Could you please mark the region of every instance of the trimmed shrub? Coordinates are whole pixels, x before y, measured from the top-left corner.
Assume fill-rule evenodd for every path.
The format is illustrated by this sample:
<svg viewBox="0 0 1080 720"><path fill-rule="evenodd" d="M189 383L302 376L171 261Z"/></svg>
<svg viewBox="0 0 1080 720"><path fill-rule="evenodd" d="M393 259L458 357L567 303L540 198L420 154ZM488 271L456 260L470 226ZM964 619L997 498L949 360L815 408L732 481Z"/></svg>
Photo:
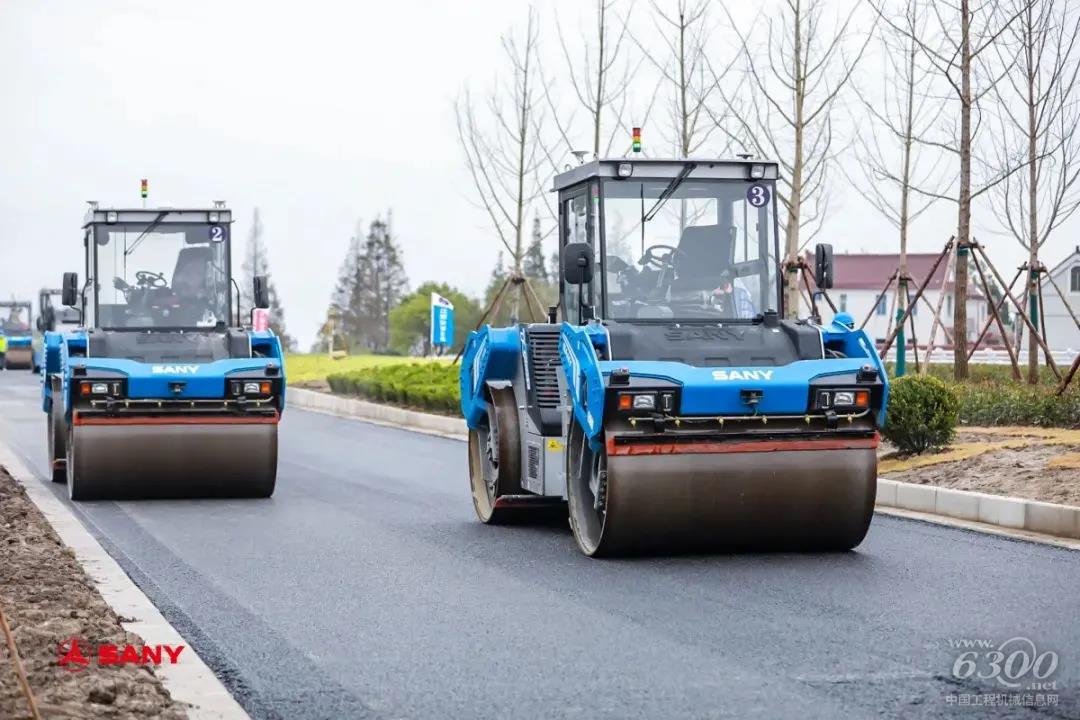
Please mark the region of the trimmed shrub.
<svg viewBox="0 0 1080 720"><path fill-rule="evenodd" d="M459 366L444 362L388 364L328 375L327 380L333 393L359 396L372 401L415 408L446 414L455 414L460 408Z"/></svg>
<svg viewBox="0 0 1080 720"><path fill-rule="evenodd" d="M943 381L932 376L911 375L896 379L891 385L885 426L882 431L883 435L903 453L921 453L930 449L944 447L953 439L960 409L960 402L955 392Z"/></svg>
<svg viewBox="0 0 1080 720"><path fill-rule="evenodd" d="M995 384L986 383L958 385L954 388L959 398L961 423L979 426L1010 425L1053 427L1080 427L1080 393L1075 388L1058 397L1052 387L1026 385L1014 382Z"/></svg>

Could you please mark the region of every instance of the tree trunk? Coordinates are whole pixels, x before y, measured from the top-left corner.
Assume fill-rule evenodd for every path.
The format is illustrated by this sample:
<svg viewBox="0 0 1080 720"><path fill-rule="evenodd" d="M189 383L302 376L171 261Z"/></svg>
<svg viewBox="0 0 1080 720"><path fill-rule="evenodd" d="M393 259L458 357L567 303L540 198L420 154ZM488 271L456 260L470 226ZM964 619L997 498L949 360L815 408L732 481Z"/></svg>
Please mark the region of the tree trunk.
<svg viewBox="0 0 1080 720"><path fill-rule="evenodd" d="M954 376L956 380L965 380L968 376L967 349L967 300L971 197L971 108L972 104L971 83L970 0L961 0L961 105L960 164L957 241L958 253L954 287L954 309L953 328L954 350Z"/></svg>
<svg viewBox="0 0 1080 720"><path fill-rule="evenodd" d="M1028 288L1029 308L1032 324L1039 328L1038 254L1039 246L1037 208L1038 197L1037 180L1037 137L1035 84L1033 47L1034 43L1032 9L1030 5L1026 9L1024 36L1027 67L1028 110L1029 214L1029 236L1030 250ZM1033 339L1029 342L1027 382L1033 386L1038 383L1039 365L1039 354L1037 345Z"/></svg>
<svg viewBox="0 0 1080 720"><path fill-rule="evenodd" d="M785 317L792 319L798 318L800 306L799 282L799 272L794 269L798 260L799 246L799 230L801 211L801 196L803 184L804 122L805 79L803 73L801 10L800 2L796 2L793 21L794 31L794 74L795 78L794 97L795 110L794 135L794 150L786 230L785 253Z"/></svg>

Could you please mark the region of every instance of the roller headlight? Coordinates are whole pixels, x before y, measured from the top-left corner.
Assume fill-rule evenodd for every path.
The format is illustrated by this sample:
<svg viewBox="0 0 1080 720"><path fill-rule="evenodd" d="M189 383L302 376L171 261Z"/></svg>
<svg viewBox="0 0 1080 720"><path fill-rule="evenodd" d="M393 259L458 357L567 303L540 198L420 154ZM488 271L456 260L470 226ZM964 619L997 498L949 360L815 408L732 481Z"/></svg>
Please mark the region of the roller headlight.
<svg viewBox="0 0 1080 720"><path fill-rule="evenodd" d="M655 411L657 408L657 396L655 392L642 392L632 393L618 393L618 409L622 411Z"/></svg>
<svg viewBox="0 0 1080 720"><path fill-rule="evenodd" d="M123 395L123 385L121 381L117 380L88 380L78 382L78 392L81 397L88 398L92 398L119 397Z"/></svg>
<svg viewBox="0 0 1080 720"><path fill-rule="evenodd" d="M815 409L822 410L839 410L844 411L868 409L870 405L870 394L869 390L851 389L830 389L816 391L814 402Z"/></svg>
<svg viewBox="0 0 1080 720"><path fill-rule="evenodd" d="M262 397L267 397L272 395L274 387L272 382L268 380L233 380L230 384L230 391L233 396Z"/></svg>

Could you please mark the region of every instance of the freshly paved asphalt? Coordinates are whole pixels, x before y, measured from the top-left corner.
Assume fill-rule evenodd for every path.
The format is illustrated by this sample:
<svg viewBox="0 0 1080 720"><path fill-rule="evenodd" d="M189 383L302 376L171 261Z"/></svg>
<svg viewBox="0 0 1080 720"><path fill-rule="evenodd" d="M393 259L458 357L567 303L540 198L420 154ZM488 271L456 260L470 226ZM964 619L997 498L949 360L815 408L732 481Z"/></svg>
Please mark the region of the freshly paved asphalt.
<svg viewBox="0 0 1080 720"><path fill-rule="evenodd" d="M645 718L1080 717L1080 553L879 515L858 551L840 554L753 554L601 561L580 556L564 522L538 527L485 528L475 520L465 478L465 446L461 443L290 409L282 425L278 491L270 500L99 502L77 504L75 512L256 718ZM1018 693L991 680L956 680L951 671L959 652L949 641L989 639L996 645L1018 635L1059 656L1055 707L960 707L964 697ZM45 480L45 419L37 407L37 381L27 372L0 373L0 437L67 503L65 488Z"/></svg>

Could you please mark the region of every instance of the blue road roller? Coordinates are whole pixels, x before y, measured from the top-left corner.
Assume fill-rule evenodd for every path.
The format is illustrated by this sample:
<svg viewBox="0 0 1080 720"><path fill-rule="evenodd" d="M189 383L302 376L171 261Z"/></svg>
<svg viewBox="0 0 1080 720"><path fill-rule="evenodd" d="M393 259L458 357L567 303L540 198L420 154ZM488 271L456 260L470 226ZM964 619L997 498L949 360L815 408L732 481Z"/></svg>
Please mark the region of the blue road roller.
<svg viewBox="0 0 1080 720"><path fill-rule="evenodd" d="M32 368L32 305L29 301L10 300L0 302L0 334L4 339L0 344L0 369L13 370L27 370Z"/></svg>
<svg viewBox="0 0 1080 720"><path fill-rule="evenodd" d="M47 417L48 451L53 481L66 483L72 500L168 497L270 497L276 482L278 424L286 403L283 347L272 331L253 331L240 315L239 287L231 276L231 211L221 203L202 209L109 209L92 202L83 223L84 282L75 271L63 274L61 304L79 313L78 326L45 332L42 406ZM254 306L268 308L266 277L252 277Z"/></svg>
<svg viewBox="0 0 1080 720"><path fill-rule="evenodd" d="M829 319L789 319L785 313L777 209L778 165L753 159L726 160L640 159L632 157L585 162L556 176L561 272L559 305L549 309L547 322L482 327L468 338L460 371L461 407L469 429L468 461L473 502L478 519L489 524L525 520L564 506L579 549L588 556L750 549L841 550L857 547L869 529L876 495L878 431L884 424L889 387L885 369L871 339L842 311ZM817 246L813 271L819 292L831 287L832 247Z"/></svg>

